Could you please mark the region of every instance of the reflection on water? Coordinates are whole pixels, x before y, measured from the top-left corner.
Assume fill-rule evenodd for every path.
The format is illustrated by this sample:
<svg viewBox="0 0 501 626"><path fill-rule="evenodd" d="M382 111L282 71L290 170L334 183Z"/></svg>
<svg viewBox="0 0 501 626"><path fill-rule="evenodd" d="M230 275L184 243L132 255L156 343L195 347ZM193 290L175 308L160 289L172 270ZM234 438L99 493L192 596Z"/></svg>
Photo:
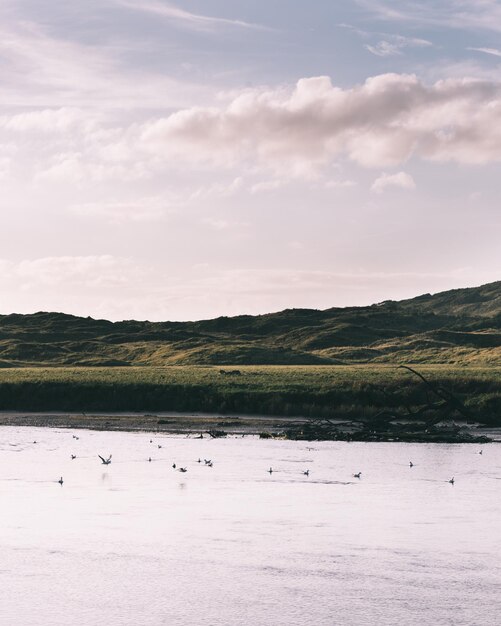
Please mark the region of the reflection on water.
<svg viewBox="0 0 501 626"><path fill-rule="evenodd" d="M193 439L133 433L80 432L78 441L71 431L3 427L0 431L0 572L1 624L36 625L171 625L250 626L416 624L492 625L499 624L501 571L501 497L501 447L495 444L483 447L460 445L321 443L310 444L241 438L223 440ZM105 471L97 455L114 456ZM172 464L189 469L183 475ZM213 459L212 469L202 459Z"/></svg>

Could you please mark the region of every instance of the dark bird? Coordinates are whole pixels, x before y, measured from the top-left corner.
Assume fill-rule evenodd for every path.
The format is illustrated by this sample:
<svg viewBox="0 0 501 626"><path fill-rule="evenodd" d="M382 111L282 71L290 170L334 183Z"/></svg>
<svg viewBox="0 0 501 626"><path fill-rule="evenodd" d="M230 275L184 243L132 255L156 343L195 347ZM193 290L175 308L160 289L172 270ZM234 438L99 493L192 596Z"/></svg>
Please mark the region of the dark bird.
<svg viewBox="0 0 501 626"><path fill-rule="evenodd" d="M76 459L76 455L72 454L71 457L72 460Z"/></svg>
<svg viewBox="0 0 501 626"><path fill-rule="evenodd" d="M180 469L179 467L179 471L183 473L186 473L187 472L187 468L185 468L181 467Z"/></svg>
<svg viewBox="0 0 501 626"><path fill-rule="evenodd" d="M99 455L98 456L101 460L103 465L109 465L111 462L112 455L110 454L108 458L106 459Z"/></svg>
<svg viewBox="0 0 501 626"><path fill-rule="evenodd" d="M207 465L209 465L211 462L211 460L204 459L204 463Z"/></svg>
<svg viewBox="0 0 501 626"><path fill-rule="evenodd" d="M56 481L61 485L63 485L63 477L60 477L59 481Z"/></svg>
<svg viewBox="0 0 501 626"><path fill-rule="evenodd" d="M268 473L270 473L270 476L273 472L273 470L270 466L270 470L269 468Z"/></svg>
<svg viewBox="0 0 501 626"><path fill-rule="evenodd" d="M483 450L480 450L478 454L482 455L483 454Z"/></svg>
<svg viewBox="0 0 501 626"><path fill-rule="evenodd" d="M152 439L150 439L150 445L152 443Z"/></svg>
<svg viewBox="0 0 501 626"><path fill-rule="evenodd" d="M448 482L451 484L454 484L455 482L455 480L453 476Z"/></svg>
<svg viewBox="0 0 501 626"><path fill-rule="evenodd" d="M414 465L411 460L409 463L409 467L411 467L411 469Z"/></svg>
<svg viewBox="0 0 501 626"><path fill-rule="evenodd" d="M148 460L150 463L152 460L150 456Z"/></svg>
<svg viewBox="0 0 501 626"><path fill-rule="evenodd" d="M158 448L160 449L163 447L159 444L158 443Z"/></svg>
<svg viewBox="0 0 501 626"><path fill-rule="evenodd" d="M302 473L306 476L309 476L309 470L307 470Z"/></svg>
<svg viewBox="0 0 501 626"><path fill-rule="evenodd" d="M353 474L353 477L360 479L361 477L362 472L357 472L359 473Z"/></svg>
<svg viewBox="0 0 501 626"><path fill-rule="evenodd" d="M199 457L198 462L199 463L201 463L201 459Z"/></svg>
<svg viewBox="0 0 501 626"><path fill-rule="evenodd" d="M208 464L207 462L207 466L212 468L213 467L213 463L211 460Z"/></svg>
<svg viewBox="0 0 501 626"><path fill-rule="evenodd" d="M175 469L176 469L176 463L173 463L172 467Z"/></svg>

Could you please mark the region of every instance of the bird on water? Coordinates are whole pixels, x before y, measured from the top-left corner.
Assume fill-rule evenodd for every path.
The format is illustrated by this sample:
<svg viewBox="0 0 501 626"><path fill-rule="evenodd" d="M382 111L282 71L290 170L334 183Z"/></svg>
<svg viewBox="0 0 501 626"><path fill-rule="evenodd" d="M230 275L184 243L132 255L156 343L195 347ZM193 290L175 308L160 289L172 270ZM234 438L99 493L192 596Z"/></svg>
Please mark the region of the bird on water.
<svg viewBox="0 0 501 626"><path fill-rule="evenodd" d="M71 458L72 460L76 459L76 455L72 454L71 453Z"/></svg>
<svg viewBox="0 0 501 626"><path fill-rule="evenodd" d="M110 454L108 458L106 459L100 455L97 456L101 459L103 465L109 465L111 462L112 455Z"/></svg>
<svg viewBox="0 0 501 626"><path fill-rule="evenodd" d="M305 470L307 471L303 471L303 473L305 476L309 476L309 470Z"/></svg>
<svg viewBox="0 0 501 626"><path fill-rule="evenodd" d="M414 465L411 460L409 463L409 467L411 467L411 469Z"/></svg>
<svg viewBox="0 0 501 626"><path fill-rule="evenodd" d="M61 485L63 485L63 477L60 477L60 478L57 482Z"/></svg>
<svg viewBox="0 0 501 626"><path fill-rule="evenodd" d="M353 477L360 479L361 477L362 472L357 472L359 473L353 474Z"/></svg>
<svg viewBox="0 0 501 626"><path fill-rule="evenodd" d="M455 482L455 480L453 476L448 482L451 484L454 484Z"/></svg>
<svg viewBox="0 0 501 626"><path fill-rule="evenodd" d="M180 470L179 471L183 473L186 473L187 472L187 468L182 467L178 469Z"/></svg>
<svg viewBox="0 0 501 626"><path fill-rule="evenodd" d="M273 472L273 470L270 466L270 470L269 468L268 473L270 473L270 476Z"/></svg>

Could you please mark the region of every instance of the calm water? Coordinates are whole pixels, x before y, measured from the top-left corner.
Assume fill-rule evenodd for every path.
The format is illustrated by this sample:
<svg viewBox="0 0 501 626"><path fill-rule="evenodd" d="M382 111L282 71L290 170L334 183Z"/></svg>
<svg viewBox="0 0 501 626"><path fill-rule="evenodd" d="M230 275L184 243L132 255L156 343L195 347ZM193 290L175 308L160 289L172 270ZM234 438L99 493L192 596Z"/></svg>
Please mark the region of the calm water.
<svg viewBox="0 0 501 626"><path fill-rule="evenodd" d="M141 433L114 433L4 427L0 429L0 624L21 626L158 625L262 626L327 625L499 625L501 606L501 444L482 446L450 445L303 443L253 439L201 440L152 435ZM102 466L96 454L114 454L111 466ZM186 475L172 469L172 463L189 468ZM203 458L214 460L214 468L205 467ZM362 470L360 481L351 475ZM454 474L456 485L446 482ZM63 487L55 482L63 475Z"/></svg>

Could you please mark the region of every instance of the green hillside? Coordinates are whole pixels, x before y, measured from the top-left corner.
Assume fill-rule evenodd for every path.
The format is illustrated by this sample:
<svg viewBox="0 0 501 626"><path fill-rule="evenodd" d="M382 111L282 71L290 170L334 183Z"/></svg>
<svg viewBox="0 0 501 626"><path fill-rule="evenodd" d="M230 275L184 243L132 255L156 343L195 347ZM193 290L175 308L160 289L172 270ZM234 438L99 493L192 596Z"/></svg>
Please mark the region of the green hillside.
<svg viewBox="0 0 501 626"><path fill-rule="evenodd" d="M387 363L479 365L501 365L501 281L474 288L453 290L433 295L428 294L400 302L388 301L366 307L333 308L323 311L303 309L293 309L267 315L227 317L195 322L147 322L132 321L112 322L57 313L16 314L0 316L0 367L66 366L263 365L301 365Z"/></svg>

